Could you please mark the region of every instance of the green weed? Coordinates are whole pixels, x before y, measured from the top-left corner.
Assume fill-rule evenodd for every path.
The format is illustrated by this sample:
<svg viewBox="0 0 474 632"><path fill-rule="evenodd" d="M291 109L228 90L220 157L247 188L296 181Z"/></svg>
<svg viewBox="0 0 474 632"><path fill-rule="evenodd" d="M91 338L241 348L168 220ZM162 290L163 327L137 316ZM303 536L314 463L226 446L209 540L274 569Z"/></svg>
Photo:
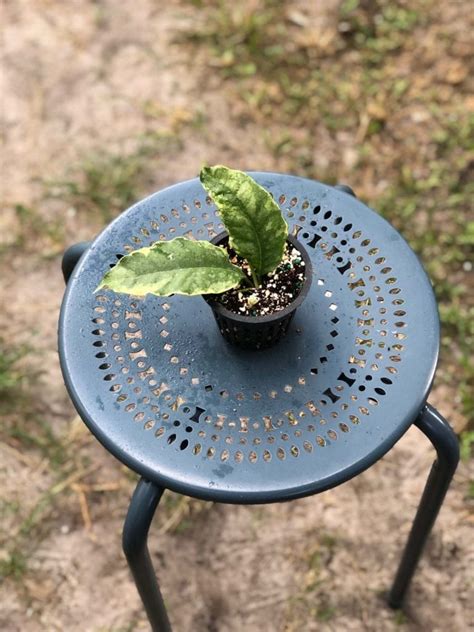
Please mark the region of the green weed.
<svg viewBox="0 0 474 632"><path fill-rule="evenodd" d="M28 569L28 558L32 551L37 545L40 538L38 534L32 537L33 531L41 524L43 524L47 516L51 513L54 506L54 498L55 494L53 489L42 495L29 512L21 521L18 528L13 537L8 536L8 546L5 555L5 559L0 560L0 578L10 578L19 581Z"/></svg>
<svg viewBox="0 0 474 632"><path fill-rule="evenodd" d="M474 500L474 480L472 480L468 482L467 499L472 500Z"/></svg>
<svg viewBox="0 0 474 632"><path fill-rule="evenodd" d="M324 582L321 576L323 569L329 565L334 554L338 541L331 533L318 533L316 537L314 534L307 534L308 539L312 541L316 538L316 544L309 549L302 552L301 559L303 574L301 585L297 591L288 601L287 605L288 609L287 618L293 625L300 626L302 622L311 619L321 622L327 622L333 619L337 613L336 606L330 601L330 597L325 591Z"/></svg>
<svg viewBox="0 0 474 632"><path fill-rule="evenodd" d="M0 579L11 578L16 581L20 581L27 571L27 559L21 551L17 550L13 550L11 553L7 553L6 558L0 560Z"/></svg>
<svg viewBox="0 0 474 632"><path fill-rule="evenodd" d="M22 425L14 424L8 431L8 435L12 438L17 440L26 449L36 448L42 456L42 457L48 459L52 470L59 471L69 459L68 448L66 440L57 436L49 423L44 420L38 419L33 414L29 422L25 421Z"/></svg>
<svg viewBox="0 0 474 632"><path fill-rule="evenodd" d="M9 347L1 337L0 339L0 412L6 412L20 396L22 386L26 376L25 370L19 367L19 362L28 352L28 348L25 344L14 348Z"/></svg>
<svg viewBox="0 0 474 632"><path fill-rule="evenodd" d="M460 452L461 460L468 461L471 457L474 446L474 431L471 430L461 433L460 442Z"/></svg>
<svg viewBox="0 0 474 632"><path fill-rule="evenodd" d="M342 22L342 30L345 36L355 48L364 52L367 57L367 63L376 65L384 61L387 55L395 52L403 46L406 34L422 21L424 13L414 8L408 8L400 3L387 0L378 0L369 3L352 0L347 0L341 5L340 14Z"/></svg>
<svg viewBox="0 0 474 632"><path fill-rule="evenodd" d="M81 163L70 169L70 175L61 180L44 181L45 199L55 198L73 207L77 212L99 217L103 224L108 222L139 199L155 180L160 160L165 157L168 159L171 152L179 150L182 146L180 138L181 130L187 126L202 126L202 118L199 113L195 116L187 112L170 112L170 129L151 129L135 139L135 149L127 152L113 152L105 151L93 153L84 159ZM156 118L151 104L143 104L149 118Z"/></svg>
<svg viewBox="0 0 474 632"><path fill-rule="evenodd" d="M336 613L336 609L330 605L326 605L322 604L317 607L315 617L317 621L324 622L330 621Z"/></svg>
<svg viewBox="0 0 474 632"><path fill-rule="evenodd" d="M45 219L41 214L40 210L35 206L18 203L13 206L13 210L17 220L17 226L15 232L14 239L9 243L0 247L0 255L6 254L18 249L20 250L28 247L28 254L31 255L31 243L40 243L43 256L48 256L57 254L58 247L62 244L63 238L63 224L58 220Z"/></svg>
<svg viewBox="0 0 474 632"><path fill-rule="evenodd" d="M277 0L265 0L251 6L244 3L231 6L225 0L209 3L206 9L206 18L198 30L184 34L183 39L207 47L211 56L210 65L219 69L225 77L249 77L261 72L266 73L276 68L285 50L279 39L286 35L282 22L285 3Z"/></svg>
<svg viewBox="0 0 474 632"><path fill-rule="evenodd" d="M161 504L160 519L160 529L164 532L177 533L183 533L193 527L193 520L201 511L209 509L209 503L205 504L197 500L171 492L167 492L164 496Z"/></svg>
<svg viewBox="0 0 474 632"><path fill-rule="evenodd" d="M81 213L97 213L104 223L110 220L137 200L147 175L147 162L144 154L138 152L129 155L101 153L93 156L84 161L77 176L71 179L47 184L50 196L61 198Z"/></svg>
<svg viewBox="0 0 474 632"><path fill-rule="evenodd" d="M408 619L404 612L401 610L396 610L394 613L394 623L398 626L406 625L408 623Z"/></svg>

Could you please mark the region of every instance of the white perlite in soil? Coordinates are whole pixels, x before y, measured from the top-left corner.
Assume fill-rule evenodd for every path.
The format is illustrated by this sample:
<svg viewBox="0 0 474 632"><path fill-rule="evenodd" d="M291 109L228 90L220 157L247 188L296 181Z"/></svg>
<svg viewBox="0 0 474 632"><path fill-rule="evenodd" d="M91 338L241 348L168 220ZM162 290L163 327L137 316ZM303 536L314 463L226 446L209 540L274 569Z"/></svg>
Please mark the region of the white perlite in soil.
<svg viewBox="0 0 474 632"><path fill-rule="evenodd" d="M263 276L259 288L240 288L236 290L230 290L215 297L223 306L235 313L246 316L266 316L282 310L295 300L302 288L305 278L305 264L299 251L287 242L282 261L275 271ZM230 262L241 267L251 280L250 268L247 262L230 250Z"/></svg>

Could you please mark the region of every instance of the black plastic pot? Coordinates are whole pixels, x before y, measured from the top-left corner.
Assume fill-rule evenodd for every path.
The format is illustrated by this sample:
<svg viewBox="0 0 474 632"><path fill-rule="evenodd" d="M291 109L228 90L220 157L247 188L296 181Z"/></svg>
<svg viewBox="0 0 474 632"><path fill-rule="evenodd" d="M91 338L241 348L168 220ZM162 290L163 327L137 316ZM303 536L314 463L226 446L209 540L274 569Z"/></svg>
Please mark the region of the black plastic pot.
<svg viewBox="0 0 474 632"><path fill-rule="evenodd" d="M312 267L310 258L302 244L294 236L288 236L287 241L300 252L301 257L305 264L305 278L300 292L293 302L283 309L270 315L258 316L239 315L225 308L219 301L218 296L202 296L211 308L221 333L228 342L242 348L252 350L266 349L274 345L285 336L296 310L305 299L311 286L312 278ZM220 245L227 242L228 234L224 231L212 239L211 244Z"/></svg>

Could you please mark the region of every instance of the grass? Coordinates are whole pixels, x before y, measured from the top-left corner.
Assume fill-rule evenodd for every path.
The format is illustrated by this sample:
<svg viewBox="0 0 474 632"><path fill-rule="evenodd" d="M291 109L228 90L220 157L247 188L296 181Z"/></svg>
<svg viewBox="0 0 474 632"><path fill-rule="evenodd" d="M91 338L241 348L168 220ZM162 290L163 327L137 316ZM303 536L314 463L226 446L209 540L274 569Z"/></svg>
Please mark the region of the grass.
<svg viewBox="0 0 474 632"><path fill-rule="evenodd" d="M30 350L26 345L17 346L12 348L4 339L0 337L0 413L4 414L10 410L21 396L21 390L27 375L27 371L19 366L20 361L27 355Z"/></svg>
<svg viewBox="0 0 474 632"><path fill-rule="evenodd" d="M20 426L16 425L9 429L8 434L10 438L16 440L16 443L21 444L22 449L35 449L44 458L48 460L52 471L64 471L64 466L70 457L67 447L67 439L58 437L48 422L38 418L34 415L33 424L27 422Z"/></svg>
<svg viewBox="0 0 474 632"><path fill-rule="evenodd" d="M16 238L13 243L14 248L19 250L27 248L30 250L32 239L41 240L41 245L45 252L49 253L52 248L53 254L57 254L57 245L62 243L64 236L63 225L60 220L53 220L45 221L39 208L19 203L14 205L14 211L18 224L18 228L16 234Z"/></svg>
<svg viewBox="0 0 474 632"><path fill-rule="evenodd" d="M54 509L56 496L66 488L61 482L67 480L80 466L80 457L73 453L74 446L66 435L58 436L49 423L41 418L36 409L36 399L34 392L37 375L30 367L26 368L26 356L32 352L26 345L14 348L10 347L4 340L0 340L0 412L3 417L0 439L5 446L13 455L17 454L23 464L31 458L31 465L37 468L41 461L46 461L53 480L47 490L41 494L31 503L38 491L32 490L26 503L4 499L1 504L2 526L2 557L0 561L0 578L10 578L18 582L28 570L28 560L31 553L37 546L40 535L38 531L47 517L51 515Z"/></svg>
<svg viewBox="0 0 474 632"><path fill-rule="evenodd" d="M74 208L77 213L98 217L102 223L108 222L140 198L153 181L157 158L163 150L171 151L180 147L179 140L175 133L150 134L138 139L137 147L129 153L103 151L94 153L86 157L81 164L71 170L71 176L64 179L45 183L46 197L59 198Z"/></svg>
<svg viewBox="0 0 474 632"><path fill-rule="evenodd" d="M281 3L277 0L268 0L252 4L242 3L231 6L224 0L207 3L205 8L201 4L200 10L208 8L201 29L184 34L184 39L199 45L203 44L207 46L210 53L210 65L219 69L226 78L237 77L247 77L260 73L269 73L280 62L284 47L278 43L278 35L283 36L286 32L281 24L282 10L285 3ZM278 25L275 32L274 24Z"/></svg>
<svg viewBox="0 0 474 632"><path fill-rule="evenodd" d="M0 560L0 580L9 577L16 581L20 581L27 571L27 559L21 551L16 549L6 555L5 559Z"/></svg>
<svg viewBox="0 0 474 632"><path fill-rule="evenodd" d="M69 169L69 174L62 179L44 182L45 199L59 199L71 206L76 212L89 218L98 217L102 224L108 222L146 194L156 181L162 160L169 160L172 155L183 148L181 136L184 130L201 130L204 124L203 113L198 109L193 112L181 109L164 110L153 102L145 101L142 105L143 114L147 121L146 130L135 138L128 139L127 144L133 149L107 150L97 151L85 156L81 162Z"/></svg>
<svg viewBox="0 0 474 632"><path fill-rule="evenodd" d="M5 416L0 435L5 441L15 447L20 447L22 451L34 450L47 460L53 470L62 470L67 457L67 443L64 437L60 439L54 431L50 423L40 417L35 409L35 398L33 394L33 389L38 375L25 361L27 356L32 354L32 350L26 344L13 348L0 339L0 413Z"/></svg>
<svg viewBox="0 0 474 632"><path fill-rule="evenodd" d="M317 607L315 615L315 619L320 622L327 622L331 620L336 614L336 610L333 606L329 605L324 605L322 604Z"/></svg>
<svg viewBox="0 0 474 632"><path fill-rule="evenodd" d="M472 452L474 448L474 431L466 431L461 434L460 451L460 456L462 461L468 461L472 455Z"/></svg>
<svg viewBox="0 0 474 632"><path fill-rule="evenodd" d="M66 200L80 213L86 212L90 213L97 212L100 218L105 222L109 221L119 212L132 204L138 198L141 188L140 184L145 178L145 166L146 162L143 155L139 152L129 155L100 153L86 159L81 166L78 177L50 184L50 192L56 197L60 197Z"/></svg>
<svg viewBox="0 0 474 632"><path fill-rule="evenodd" d="M20 371L15 368L15 364L22 354L18 351L14 352L5 350L4 343L0 341L0 397L3 401L5 397L9 398L11 390L17 386L21 380L22 375Z"/></svg>
<svg viewBox="0 0 474 632"><path fill-rule="evenodd" d="M98 466L92 466L79 450L81 441L79 437L73 438L66 434L58 436L46 422L38 421L32 407L27 413L25 408L19 417L2 429L2 440L15 451L22 455L22 460L31 460L31 467L37 469L45 469L41 466L46 460L48 476L39 478L38 484L32 485L28 497L22 502L3 502L4 531L0 540L3 558L0 564L0 578L21 582L23 575L29 572L29 561L43 539L48 536L59 507L76 491L75 484L96 471ZM65 510L61 508L60 513L64 514Z"/></svg>
<svg viewBox="0 0 474 632"><path fill-rule="evenodd" d="M184 37L195 46L204 47L209 57L208 66L224 78L236 80L235 95L243 99L249 107L250 113L261 121L268 118L280 123L288 123L288 116L298 118L292 122L295 127L304 122L310 128L323 122L331 129L345 129L356 123L361 93L357 83L369 94L378 93L377 72L390 54L394 56L404 43L406 36L415 26L423 21L423 11L405 9L397 3L381 1L363 5L369 8L363 9L356 2L342 3L339 26L344 35L337 41L311 36L311 18L301 25L289 2L270 0L242 3L231 7L223 0L204 4L200 9L199 27ZM364 59L364 65L341 63L338 57L355 49ZM393 92L399 96L408 86L399 81L393 85ZM420 7L425 3L417 2Z"/></svg>
<svg viewBox="0 0 474 632"><path fill-rule="evenodd" d="M401 610L396 610L393 615L394 623L398 626L406 625L409 621L408 618L405 613Z"/></svg>
<svg viewBox="0 0 474 632"><path fill-rule="evenodd" d="M325 582L323 578L322 571L329 566L339 541L332 534L326 533L309 533L305 536L307 541L316 542L309 550L305 547L298 557L301 558L302 581L296 591L290 599L287 605L288 609L286 616L289 628L293 630L302 629L301 626L307 625L308 620L314 620L322 623L330 621L337 616L337 608L330 595L326 593Z"/></svg>
<svg viewBox="0 0 474 632"><path fill-rule="evenodd" d="M159 527L160 533L170 533L179 534L184 533L193 527L197 517L202 511L209 511L212 505L183 495L167 491L164 495L160 505L160 510L158 511Z"/></svg>
<svg viewBox="0 0 474 632"><path fill-rule="evenodd" d="M472 501L473 499L474 501L474 480L470 480L468 484L468 488L466 496L467 499Z"/></svg>
<svg viewBox="0 0 474 632"><path fill-rule="evenodd" d="M12 206L17 222L15 238L0 249L0 255L8 255L13 251L27 250L30 255L35 248L42 257L56 256L64 250L66 235L64 216L66 211L73 216L78 215L90 223L96 221L101 225L107 223L151 190L156 182L162 160L167 160L182 148L181 133L186 129L201 130L204 125L204 114L198 109L194 112L178 108L165 111L153 102L145 101L142 105L143 114L147 122L146 130L134 138L126 139L127 150L102 150L89 153L76 163L67 167L62 177L55 179L42 179L42 192L34 204L17 203ZM51 218L44 208L51 210L51 203L60 205L59 210Z"/></svg>
<svg viewBox="0 0 474 632"><path fill-rule="evenodd" d="M29 568L29 559L37 548L48 528L48 519L52 516L56 503L56 497L68 488L67 483L69 476L51 485L36 501L26 514L23 514L22 509L18 507L15 526L12 533L5 534L2 544L4 545L3 558L0 562L0 579L4 580L9 578L20 583Z"/></svg>

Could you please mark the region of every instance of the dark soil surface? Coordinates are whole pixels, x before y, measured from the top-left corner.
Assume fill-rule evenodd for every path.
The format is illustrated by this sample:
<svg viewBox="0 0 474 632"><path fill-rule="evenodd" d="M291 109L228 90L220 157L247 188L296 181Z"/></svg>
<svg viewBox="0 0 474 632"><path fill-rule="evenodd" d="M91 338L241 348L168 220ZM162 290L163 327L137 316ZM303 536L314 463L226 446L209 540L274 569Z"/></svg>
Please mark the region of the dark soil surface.
<svg viewBox="0 0 474 632"><path fill-rule="evenodd" d="M287 242L281 264L272 272L262 276L260 285L256 288L248 288L244 286L236 290L231 290L219 295L213 295L212 298L220 303L227 309L242 316L267 316L283 310L295 300L301 291L305 278L305 264L298 250ZM243 269L252 285L252 279L248 263L226 245L230 261Z"/></svg>

